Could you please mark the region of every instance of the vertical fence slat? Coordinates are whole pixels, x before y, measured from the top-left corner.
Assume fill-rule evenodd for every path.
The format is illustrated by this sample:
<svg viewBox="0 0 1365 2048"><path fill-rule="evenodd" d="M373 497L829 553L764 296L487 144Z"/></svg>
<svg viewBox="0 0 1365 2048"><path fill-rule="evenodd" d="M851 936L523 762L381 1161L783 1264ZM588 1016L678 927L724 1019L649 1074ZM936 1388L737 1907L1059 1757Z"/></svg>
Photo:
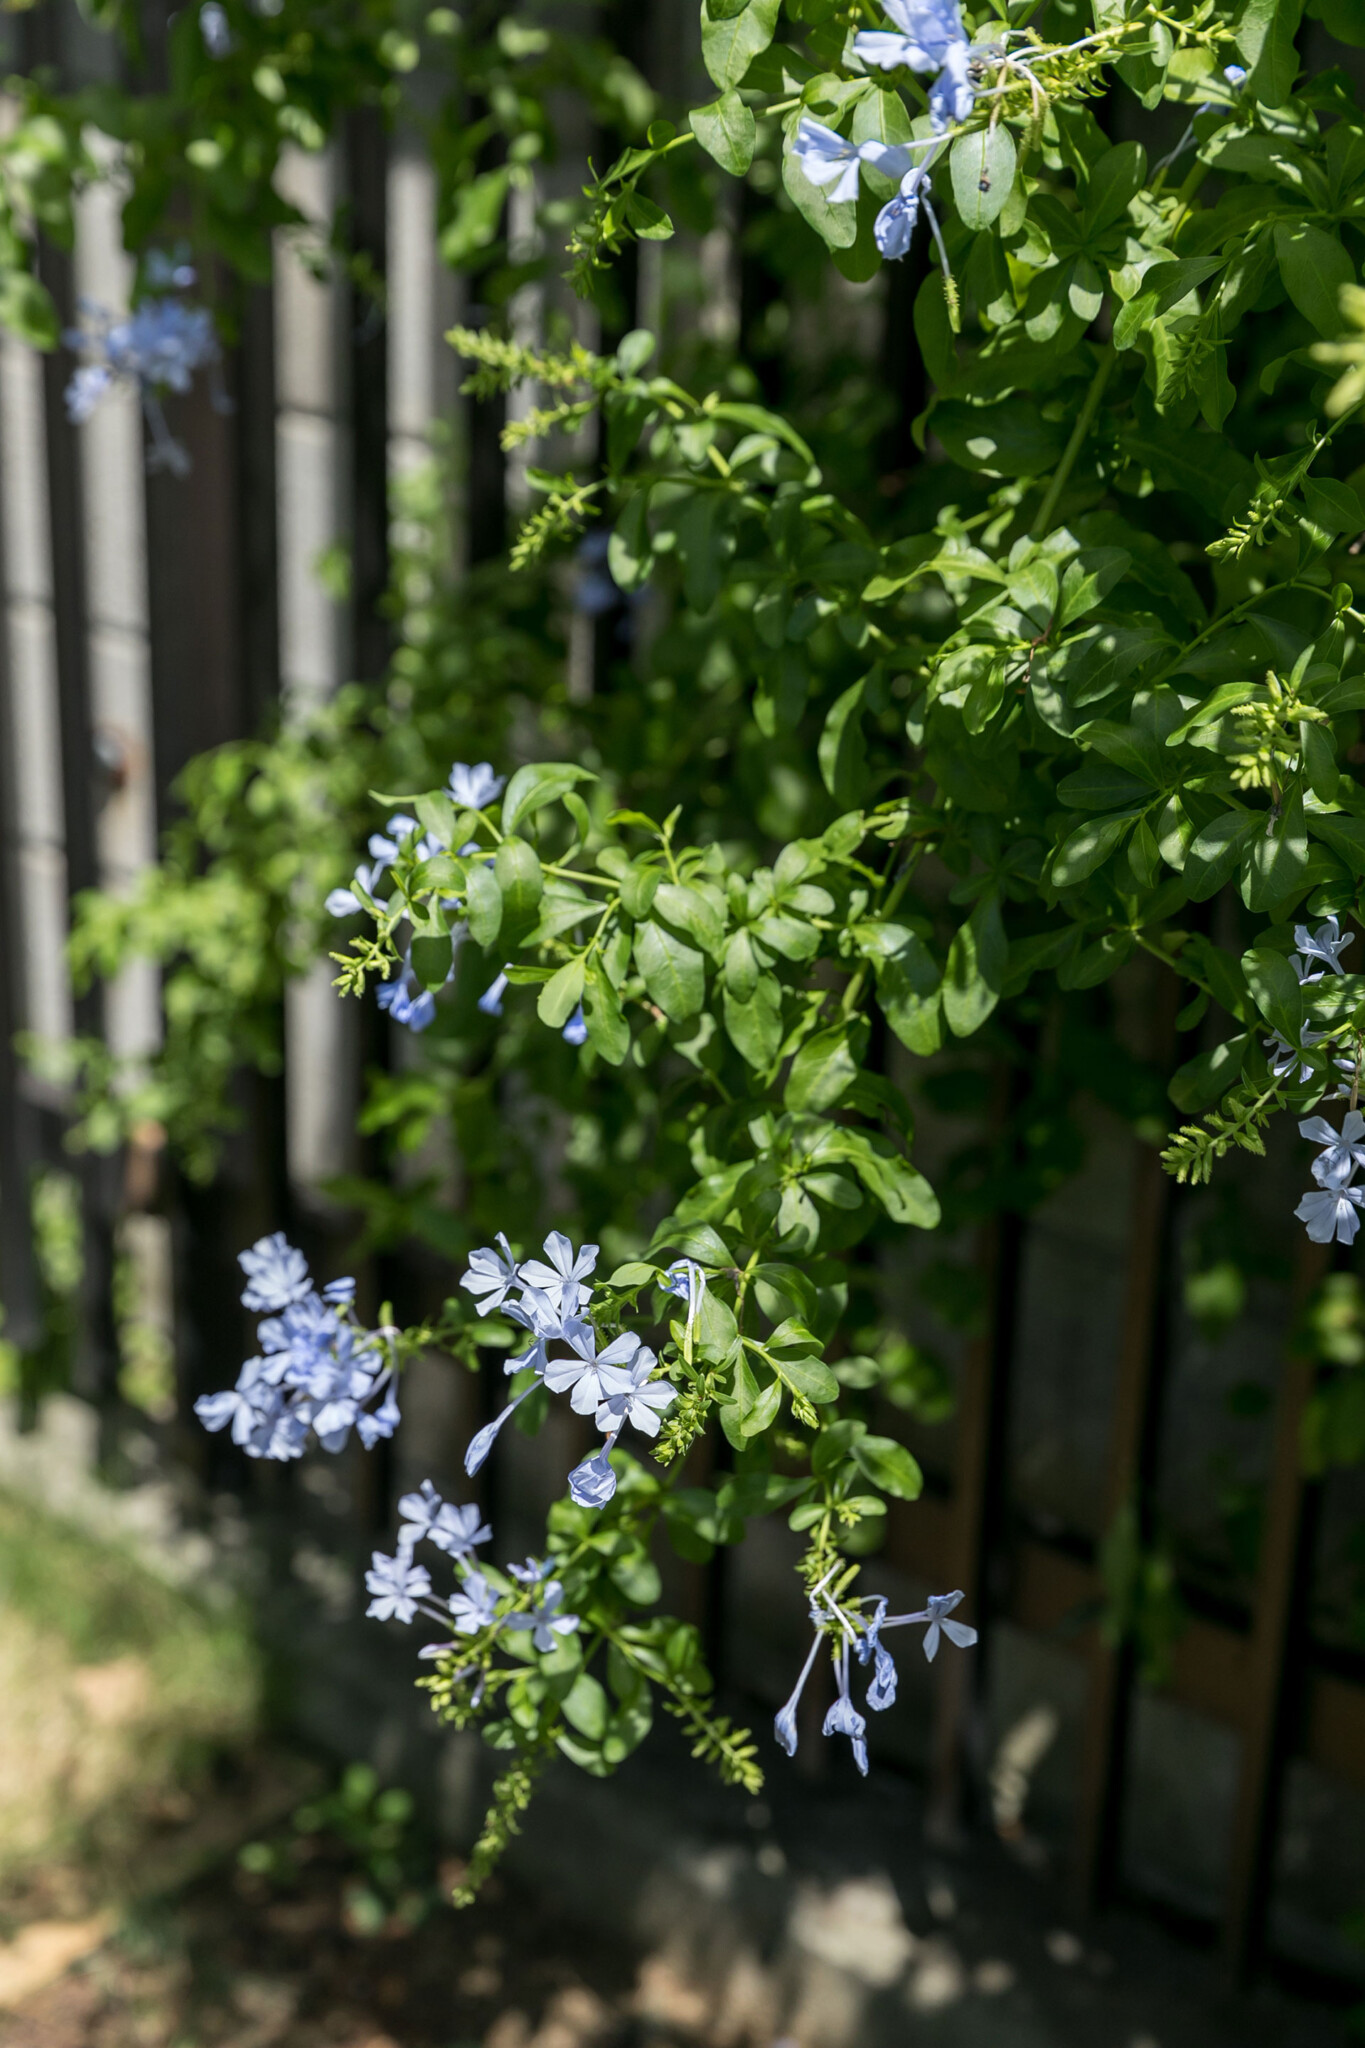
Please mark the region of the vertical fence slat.
<svg viewBox="0 0 1365 2048"><path fill-rule="evenodd" d="M1244 1981L1255 1967L1264 1934L1294 1695L1294 1676L1302 1662L1296 1653L1305 1632L1302 1596L1310 1547L1309 1524L1317 1490L1304 1480L1301 1447L1302 1421L1316 1381L1316 1363L1309 1354L1291 1353L1286 1364L1275 1415L1272 1461L1266 1496L1248 1664L1239 1779L1234 1811L1223 1935L1223 1957L1234 1979ZM1331 1250L1302 1239L1296 1266L1292 1305L1297 1313L1329 1269Z"/></svg>
<svg viewBox="0 0 1365 2048"><path fill-rule="evenodd" d="M1150 1496L1154 1478L1165 1355L1161 1312L1169 1263L1169 1224L1172 1184L1154 1147L1142 1144L1134 1161L1128 1259L1118 1357L1105 1512L1107 1530L1126 1509L1135 1513L1141 1543L1151 1538ZM1083 1735L1076 1861L1077 1890L1083 1907L1099 1907L1111 1892L1118 1862L1123 1788L1135 1668L1132 1642L1109 1646L1096 1632L1090 1651L1090 1676ZM1154 993L1156 1053L1165 1071L1174 1055L1178 986L1173 973L1163 971Z"/></svg>
<svg viewBox="0 0 1365 2048"><path fill-rule="evenodd" d="M960 1829L968 1807L988 1674L989 1619L992 1602L991 1561L996 1551L1003 1506L1008 1371L1013 1340L1023 1238L1023 1218L1005 1210L982 1225L978 1240L977 1270L981 1273L984 1325L966 1352L958 1406L958 1443L951 1511L951 1583L967 1595L963 1612L980 1631L979 1656L943 1658L938 1671L927 1830L932 1838L951 1839ZM997 1130L1008 1112L1009 1075L999 1088Z"/></svg>

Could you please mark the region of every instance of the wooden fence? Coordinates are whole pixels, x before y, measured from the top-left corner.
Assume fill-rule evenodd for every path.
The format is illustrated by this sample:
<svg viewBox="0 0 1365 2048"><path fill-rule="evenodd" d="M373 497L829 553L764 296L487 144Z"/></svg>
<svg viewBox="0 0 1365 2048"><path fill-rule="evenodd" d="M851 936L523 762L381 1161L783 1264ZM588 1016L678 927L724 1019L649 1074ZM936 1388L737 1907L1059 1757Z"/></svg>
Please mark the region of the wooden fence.
<svg viewBox="0 0 1365 2048"><path fill-rule="evenodd" d="M1146 1883L1187 1904L1178 1875L1127 1847L1143 1830L1141 1775L1164 1770L1179 1800L1181 1731L1222 1731L1208 1876L1192 1904L1217 1907L1228 1966L1244 1976L1267 1948L1314 1918L1292 1901L1316 1807L1365 1816L1365 1661L1339 1626L1318 1626L1338 1533L1359 1505L1351 1482L1306 1483L1298 1443L1315 1368L1288 1348L1289 1289L1267 1284L1222 1350L1204 1343L1181 1304L1182 1255L1200 1207L1162 1175L1154 1150L1097 1113L1089 1175L1029 1217L1005 1214L959 1255L978 1276L979 1316L958 1360L958 1410L949 1430L915 1435L932 1480L927 1499L893 1516L886 1568L935 1587L961 1585L984 1638L979 1658L942 1660L926 1754L940 1826L983 1801L1026 1645L1038 1685L1072 1701L1057 1777L1073 1831L1079 1897L1099 1905L1121 1884ZM137 969L104 992L73 995L62 957L71 896L85 887L125 888L154 855L177 773L196 752L255 730L270 707L322 700L345 679L383 674L390 477L425 454L433 422L453 421L465 452L467 552L498 533L518 479L505 473L490 421L464 415L443 331L460 312L458 284L436 260L433 174L417 149L361 114L323 156L292 156L283 174L291 195L316 219L348 200L358 241L387 285L387 320L367 318L344 280L319 282L280 235L272 286L255 290L225 371L230 411L198 389L174 408L193 466L186 480L146 474L136 399L116 393L82 429L68 424L62 395L71 359L0 342L0 1289L10 1341L31 1342L43 1317L27 1200L35 1172L64 1164L65 1102L17 1061L14 1034L100 1033L122 1054L153 1047L160 1029L155 975ZM86 1266L75 1388L112 1415L117 1364L109 1285L116 1242L134 1242L147 1288L169 1285L181 1404L233 1377L242 1352L234 1251L264 1228L325 1229L313 1190L351 1163L359 1045L322 968L289 992L284 1082L255 1084L243 1130L210 1188L180 1186L149 1138L120 1160L77 1160ZM1253 1598L1194 1570L1183 1587L1190 1614L1162 1689L1140 1683L1133 1646L1101 1640L1099 1543L1124 1512L1149 1542L1199 1490L1188 1435L1217 1457L1207 1377L1226 1380L1244 1347L1274 1401L1250 1431L1242 1494L1262 1488ZM74 255L44 251L44 276L67 320L81 298L127 303L115 195L105 186L83 198ZM751 1648L770 1558L762 1543L727 1561L715 1633L731 1688L780 1698L786 1671ZM6 19L9 68L54 62L75 77L94 46L74 14L47 7ZM1139 990L1146 1052L1173 1059L1169 990ZM722 321L744 298L734 242L707 254ZM339 542L354 564L349 597L328 594L313 565ZM1293 1169L1272 1159L1263 1178L1292 1239ZM1292 1289L1301 1301L1324 1270L1305 1246ZM205 1461L204 1439L185 1431L167 1453ZM382 1494L404 1475L397 1460L374 1467ZM637 281L642 304L656 290L648 255ZM386 1523L388 1499L370 1497L367 1516Z"/></svg>

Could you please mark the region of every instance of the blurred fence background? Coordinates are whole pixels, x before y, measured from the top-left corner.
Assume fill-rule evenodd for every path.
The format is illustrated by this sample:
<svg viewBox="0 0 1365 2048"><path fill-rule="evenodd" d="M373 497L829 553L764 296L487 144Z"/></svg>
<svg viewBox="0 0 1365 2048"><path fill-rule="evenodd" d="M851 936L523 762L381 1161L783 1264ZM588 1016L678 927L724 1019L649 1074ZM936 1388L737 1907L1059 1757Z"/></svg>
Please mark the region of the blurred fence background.
<svg viewBox="0 0 1365 2048"><path fill-rule="evenodd" d="M499 453L497 409L467 406L443 331L471 309L436 251L434 173L420 148L361 113L338 146L289 159L288 194L322 228L339 202L383 289L382 313L292 230L278 234L272 283L252 290L218 401L204 384L170 408L193 465L186 478L146 473L137 397L119 390L79 429L65 416L72 357L0 342L0 1289L6 1342L32 1356L59 1342L114 1468L128 1428L202 1500L235 1495L270 1528L271 1574L321 1614L297 1711L325 1729L355 1665L355 1566L406 1485L454 1478L479 1391L436 1361L414 1375L406 1429L386 1455L260 1470L186 1422L195 1396L231 1382L251 1336L238 1303L237 1250L267 1229L286 1228L326 1274L343 1258L349 1222L326 1188L354 1166L360 1063L402 1058L318 968L287 993L283 1075L242 1081L242 1125L208 1187L182 1181L151 1126L119 1157L72 1156L63 1143L69 1106L17 1056L15 1037L100 1033L120 1055L151 1048L161 1027L156 976L132 971L102 992L74 993L63 954L74 894L129 886L176 815L175 778L194 755L323 699L348 679L379 685L390 653L385 612L394 481L429 459L436 428L458 451L457 544L467 561L496 552L525 489L516 459ZM954 1273L953 1416L908 1431L930 1481L923 1501L895 1511L878 1569L887 1587L964 1587L982 1651L918 1676L886 1746L931 1777L934 1824L945 1832L969 1817L1025 1844L1033 1830L1066 1846L1087 1903L1133 1888L1220 1937L1238 1973L1271 1946L1310 1965L1338 1969L1365 1836L1365 1657L1360 1648L1362 1494L1354 1474L1306 1479L1299 1441L1324 1365L1320 1346L1294 1340L1297 1313L1327 1272L1287 1222L1301 1176L1287 1156L1243 1176L1242 1211L1264 1235L1250 1288L1216 1252L1219 1196L1173 1188L1150 1143L1095 1106L1084 1166L1029 1216L1007 1213L971 1246L909 1243L889 1278L911 1338ZM704 1569L673 1565L680 1601L707 1630L725 1688L763 1715L787 1693L803 1621L780 1528ZM69 323L83 298L122 308L130 286L113 193L89 192L70 256L46 250L46 279ZM550 1427L539 1442L504 1438L486 1481L511 1548L532 1532L565 1459ZM71 83L109 56L73 7L2 17L7 68L55 64ZM737 324L747 285L740 222L694 239L692 319ZM1177 1056L1168 989L1137 972L1120 983L1130 1049L1169 1068ZM148 1421L127 1400L130 1332L174 1364L174 1412ZM386 1257L369 1287L413 1314L453 1282L430 1257ZM685 24L662 6L638 10L649 72L691 62ZM642 324L661 318L660 281L649 249L630 273ZM895 342L895 288L847 288ZM513 328L533 339L546 286L513 302ZM73 1305L52 1276L64 1229L80 1287ZM591 622L574 654L578 688L594 687ZM936 1131L927 1121L919 1154L932 1175ZM1007 1080L988 1115L1010 1116Z"/></svg>

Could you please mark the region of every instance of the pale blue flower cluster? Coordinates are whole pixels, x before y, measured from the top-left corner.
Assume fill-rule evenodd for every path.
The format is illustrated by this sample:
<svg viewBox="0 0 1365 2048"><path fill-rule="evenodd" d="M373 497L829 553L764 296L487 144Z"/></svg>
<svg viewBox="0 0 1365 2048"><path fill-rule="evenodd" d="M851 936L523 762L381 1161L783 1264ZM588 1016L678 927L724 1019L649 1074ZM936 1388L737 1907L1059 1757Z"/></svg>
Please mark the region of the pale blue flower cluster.
<svg viewBox="0 0 1365 2048"><path fill-rule="evenodd" d="M1357 1083L1356 1060L1340 1054L1332 1061L1343 1077L1334 1093L1351 1101L1340 1132L1323 1116L1313 1116L1299 1122L1300 1135L1321 1148L1311 1170L1318 1187L1305 1194L1293 1213L1305 1224L1308 1237L1315 1242L1352 1244L1360 1228L1360 1209L1365 1203L1365 1187L1353 1185L1357 1170L1365 1165L1365 1118L1355 1106ZM1333 913L1313 932L1304 924L1295 926L1295 952L1289 959L1302 986L1321 983L1329 974L1345 977L1341 954L1354 942L1354 933L1341 933L1338 917ZM1310 1081L1315 1069L1301 1055L1327 1035L1304 1027L1299 1048L1294 1047L1277 1031L1264 1041L1271 1075L1278 1080Z"/></svg>
<svg viewBox="0 0 1365 2048"><path fill-rule="evenodd" d="M238 1258L247 1280L242 1305L265 1317L258 1327L260 1354L245 1361L234 1389L199 1398L194 1411L211 1432L230 1427L232 1439L252 1457L289 1461L302 1455L310 1434L329 1452L340 1452L354 1429L366 1448L392 1435L400 1419L396 1396L396 1377L385 1348L385 1333L365 1331L354 1319L354 1282L345 1278L314 1289L304 1255L278 1233L260 1240Z"/></svg>
<svg viewBox="0 0 1365 2048"><path fill-rule="evenodd" d="M920 74L937 74L928 100L934 129L940 133L970 116L975 97L972 69L975 52L963 25L957 0L882 0L883 11L895 25L895 31L864 31L853 36L853 53L868 66L888 71L904 67ZM994 47L980 54L995 54Z"/></svg>
<svg viewBox="0 0 1365 2048"><path fill-rule="evenodd" d="M535 1377L471 1440L465 1455L465 1471L473 1476L484 1463L502 1426L540 1384L552 1393L568 1393L574 1413L593 1417L606 1442L569 1474L569 1492L578 1505L597 1509L613 1498L617 1482L609 1456L626 1424L651 1437L658 1434L661 1417L677 1396L669 1380L655 1376L657 1357L633 1332L622 1332L599 1349L599 1333L588 1316L592 1293L587 1277L595 1270L598 1246L586 1244L577 1254L567 1236L553 1231L544 1242L545 1260L515 1261L505 1235L499 1232L494 1245L473 1251L460 1285L476 1297L480 1316L497 1310L530 1334L530 1348L506 1362L507 1375L530 1371ZM551 1345L563 1345L564 1351L551 1356Z"/></svg>
<svg viewBox="0 0 1365 2048"><path fill-rule="evenodd" d="M563 1612L563 1585L550 1577L551 1564L529 1558L525 1566L508 1566L509 1575L524 1587L537 1589L530 1610L500 1611L499 1595L474 1562L475 1547L491 1540L491 1528L482 1522L477 1506L446 1504L429 1479L399 1501L400 1524L395 1555L375 1551L364 1583L371 1597L367 1617L410 1624L419 1614L453 1633L448 1639L426 1644L418 1655L428 1660L459 1649L458 1637L470 1638L491 1627L531 1634L535 1649L546 1654L580 1626L579 1617ZM413 1561L416 1545L424 1540L445 1553L457 1572L456 1590L442 1601L434 1592L428 1568Z"/></svg>
<svg viewBox="0 0 1365 2048"><path fill-rule="evenodd" d="M119 318L93 301L82 301L81 311L86 324L63 335L67 347L88 357L70 379L65 393L68 416L74 424L85 424L107 393L121 380L137 386L152 438L147 467L183 476L189 469L188 453L170 432L161 403L162 393L189 391L196 370L219 363L221 353L210 312L170 294L194 285L196 274L193 267L155 251L144 264L144 281L148 295L129 313Z"/></svg>
<svg viewBox="0 0 1365 2048"><path fill-rule="evenodd" d="M926 1625L923 1646L926 1659L934 1661L941 1637L964 1649L977 1642L977 1630L950 1617L965 1595L960 1591L930 1596L925 1610L889 1617L886 1599L879 1599L868 1617L840 1606L827 1590L830 1575L816 1587L810 1602L810 1618L815 1632L810 1649L791 1696L774 1719L775 1738L789 1757L795 1755L798 1742L796 1720L797 1707L824 1640L833 1638L837 1696L824 1718L822 1734L849 1736L857 1769L865 1776L868 1770L865 1717L855 1705L850 1690L850 1654L863 1665L874 1665L864 1702L873 1711L883 1711L895 1702L898 1676L896 1665L880 1639L888 1629L909 1625Z"/></svg>

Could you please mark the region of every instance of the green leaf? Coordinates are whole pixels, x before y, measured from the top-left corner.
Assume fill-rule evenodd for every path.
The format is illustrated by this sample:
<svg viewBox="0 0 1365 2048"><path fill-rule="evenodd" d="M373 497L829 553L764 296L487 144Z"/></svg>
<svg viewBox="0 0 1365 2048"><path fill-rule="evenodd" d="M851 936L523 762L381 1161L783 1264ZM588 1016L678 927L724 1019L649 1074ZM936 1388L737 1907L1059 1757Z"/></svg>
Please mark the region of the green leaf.
<svg viewBox="0 0 1365 2048"><path fill-rule="evenodd" d="M580 1671L563 1703L563 1714L579 1732L593 1742L600 1742L605 1734L610 1714L608 1695L600 1682L587 1673Z"/></svg>
<svg viewBox="0 0 1365 2048"><path fill-rule="evenodd" d="M1322 803L1332 803L1336 798L1340 781L1340 773L1330 728L1316 722L1304 720L1300 723L1303 769L1313 793Z"/></svg>
<svg viewBox="0 0 1365 2048"><path fill-rule="evenodd" d="M951 147L950 168L954 197L963 224L973 231L990 227L1002 211L1010 195L1016 173L1017 151L1011 131L1002 122L959 137Z"/></svg>
<svg viewBox="0 0 1365 2048"><path fill-rule="evenodd" d="M1226 258L1221 255L1183 258L1154 263L1144 274L1136 293L1120 307L1115 320L1113 337L1116 348L1125 350L1135 346L1139 335L1200 285L1225 267Z"/></svg>
<svg viewBox="0 0 1365 2048"><path fill-rule="evenodd" d="M880 1202L892 1220L932 1230L940 1219L939 1203L928 1181L884 1139L853 1129L834 1130L821 1149L825 1160L842 1159L853 1164L869 1193Z"/></svg>
<svg viewBox="0 0 1365 2048"><path fill-rule="evenodd" d="M647 917L663 877L661 869L636 864L619 877L619 886L622 906L627 914L638 921Z"/></svg>
<svg viewBox="0 0 1365 2048"><path fill-rule="evenodd" d="M831 1369L816 1356L774 1357L770 1361L783 1382L812 1403L823 1405L836 1400L839 1394L839 1382Z"/></svg>
<svg viewBox="0 0 1365 2048"><path fill-rule="evenodd" d="M561 1028L572 1014L582 997L585 983L585 962L581 957L562 966L542 987L537 1003L537 1012L542 1022L553 1028Z"/></svg>
<svg viewBox="0 0 1365 2048"><path fill-rule="evenodd" d="M1264 828L1264 813L1226 810L1200 830L1188 849L1183 874L1186 890L1193 902L1203 901L1213 896L1225 884L1239 864L1243 853L1256 833Z"/></svg>
<svg viewBox="0 0 1365 2048"><path fill-rule="evenodd" d="M414 974L423 987L434 991L443 987L449 975L452 957L451 941L448 935L427 934L414 937L412 944L412 962Z"/></svg>
<svg viewBox="0 0 1365 2048"><path fill-rule="evenodd" d="M670 239L675 231L672 220L664 210L637 190L628 190L624 197L624 217L633 233L640 239L660 241Z"/></svg>
<svg viewBox="0 0 1365 2048"><path fill-rule="evenodd" d="M449 848L454 848L456 831L456 811L451 799L442 791L425 793L417 798L414 807L418 819L424 830Z"/></svg>
<svg viewBox="0 0 1365 2048"><path fill-rule="evenodd" d="M1299 1045L1303 1024L1303 991L1294 970L1286 956L1270 948L1252 948L1242 955L1240 964L1249 990L1262 1016L1294 1045Z"/></svg>
<svg viewBox="0 0 1365 2048"><path fill-rule="evenodd" d="M1138 803L1103 817L1089 819L1070 834L1055 854L1051 870L1052 884L1059 889L1079 883L1097 869L1117 847L1145 806Z"/></svg>
<svg viewBox="0 0 1365 2048"><path fill-rule="evenodd" d="M1171 1079L1168 1092L1176 1107L1187 1114L1198 1114L1209 1108L1221 1098L1240 1076L1244 1058L1250 1042L1249 1035L1244 1032L1185 1063Z"/></svg>
<svg viewBox="0 0 1365 2048"><path fill-rule="evenodd" d="M614 581L625 592L630 593L642 587L651 572L653 557L648 522L649 490L641 488L629 499L614 528L608 543L608 567Z"/></svg>
<svg viewBox="0 0 1365 2048"><path fill-rule="evenodd" d="M634 937L635 960L651 998L669 1019L675 1021L685 1020L701 1010L705 997L704 956L661 925L647 921L637 927Z"/></svg>
<svg viewBox="0 0 1365 2048"><path fill-rule="evenodd" d="M1062 578L1057 620L1059 628L1065 628L1099 604L1132 565L1132 555L1120 548L1094 548L1085 550L1068 564Z"/></svg>
<svg viewBox="0 0 1365 2048"><path fill-rule="evenodd" d="M906 1448L891 1438L864 1434L852 1443L851 1450L853 1459L868 1479L884 1493L905 1500L918 1500L923 1488L923 1475L915 1459Z"/></svg>
<svg viewBox="0 0 1365 2048"><path fill-rule="evenodd" d="M468 868L466 882L466 916L471 937L483 948L491 946L499 935L504 911L502 893L493 870L477 860Z"/></svg>
<svg viewBox="0 0 1365 2048"><path fill-rule="evenodd" d="M1296 790L1279 818L1249 842L1247 863L1243 874L1243 896L1250 910L1268 911L1298 891L1305 879L1308 863L1308 846L1302 790Z"/></svg>
<svg viewBox="0 0 1365 2048"><path fill-rule="evenodd" d="M841 693L830 709L818 744L818 759L822 780L835 801L844 806L856 806L868 788L867 752L861 721L868 678L864 678Z"/></svg>
<svg viewBox="0 0 1365 2048"><path fill-rule="evenodd" d="M1339 813L1325 815L1315 812L1307 816L1308 827L1314 837L1321 840L1344 861L1355 875L1365 876L1365 820Z"/></svg>
<svg viewBox="0 0 1365 2048"><path fill-rule="evenodd" d="M1250 72L1245 90L1267 106L1279 107L1288 99L1298 67L1295 39L1303 11L1303 0L1246 0L1236 27L1236 45Z"/></svg>
<svg viewBox="0 0 1365 2048"><path fill-rule="evenodd" d="M992 892L978 902L966 923L960 927L951 944L943 984L943 1008L949 1028L957 1038L971 1035L990 1016L999 1001L1007 963L1008 947L997 897Z"/></svg>
<svg viewBox="0 0 1365 2048"><path fill-rule="evenodd" d="M752 164L756 143L756 124L753 112L732 88L711 104L691 111L688 123L704 149L731 175L743 176Z"/></svg>
<svg viewBox="0 0 1365 2048"><path fill-rule="evenodd" d="M712 18L704 4L701 13L701 36L703 61L711 78L723 92L740 85L753 59L771 45L779 17L780 0L750 0L738 14L717 20Z"/></svg>
<svg viewBox="0 0 1365 2048"><path fill-rule="evenodd" d="M517 770L511 778L504 795L501 816L501 828L505 836L513 833L521 822L539 809L558 799L563 793L581 783L598 780L592 772L571 763L528 764Z"/></svg>
<svg viewBox="0 0 1365 2048"><path fill-rule="evenodd" d="M589 1040L609 1065L620 1067L630 1049L630 1033L619 995L608 977L595 963L587 975L583 999L585 1019Z"/></svg>
<svg viewBox="0 0 1365 2048"><path fill-rule="evenodd" d="M1340 287L1356 282L1355 266L1338 237L1306 221L1279 221L1275 227L1275 248L1282 279L1290 300L1324 339L1336 339L1344 325L1339 302Z"/></svg>
<svg viewBox="0 0 1365 2048"><path fill-rule="evenodd" d="M816 1033L801 1047L794 1059L784 1093L785 1106L794 1112L826 1110L843 1096L858 1077L860 1066L850 1044L850 1026L841 1024Z"/></svg>
<svg viewBox="0 0 1365 2048"><path fill-rule="evenodd" d="M544 892L544 874L538 857L527 841L515 836L504 839L495 856L493 872L502 896L504 914L517 924L533 918Z"/></svg>
<svg viewBox="0 0 1365 2048"><path fill-rule="evenodd" d="M723 995L723 1017L727 1035L748 1065L759 1070L769 1067L776 1058L782 1039L782 1015L781 988L775 977L764 973L758 980L751 995L745 999L736 998L727 987Z"/></svg>

